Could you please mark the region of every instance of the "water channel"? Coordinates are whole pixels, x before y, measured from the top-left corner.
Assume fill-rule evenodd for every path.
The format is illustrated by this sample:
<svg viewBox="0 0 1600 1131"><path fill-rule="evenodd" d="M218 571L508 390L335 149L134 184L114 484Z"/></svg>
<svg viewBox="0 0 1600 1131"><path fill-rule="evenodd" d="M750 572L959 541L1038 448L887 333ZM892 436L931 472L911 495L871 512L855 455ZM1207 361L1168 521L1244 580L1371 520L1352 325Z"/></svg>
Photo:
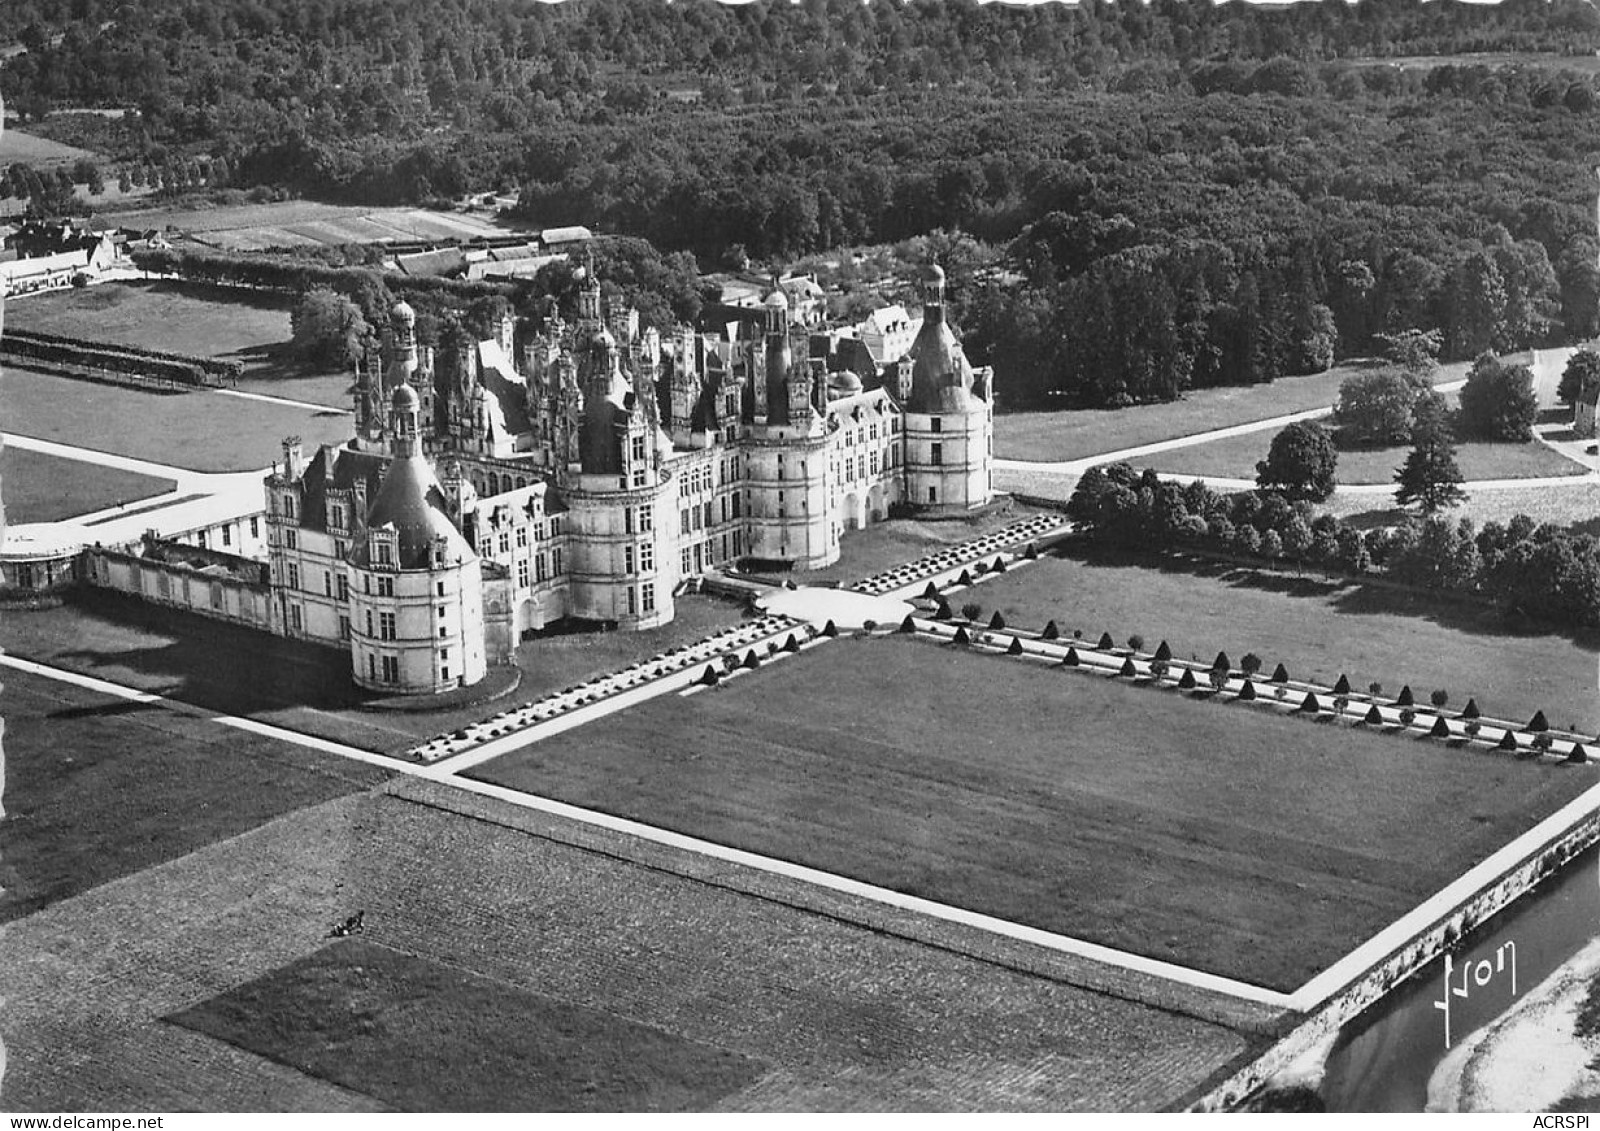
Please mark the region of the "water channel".
<svg viewBox="0 0 1600 1131"><path fill-rule="evenodd" d="M1450 1050L1497 1019L1600 934L1600 849L1599 845L1578 855L1558 872L1469 933L1447 954L1439 957L1344 1026L1329 1057L1320 1092L1329 1112L1422 1112L1426 1106L1429 1079Z"/></svg>

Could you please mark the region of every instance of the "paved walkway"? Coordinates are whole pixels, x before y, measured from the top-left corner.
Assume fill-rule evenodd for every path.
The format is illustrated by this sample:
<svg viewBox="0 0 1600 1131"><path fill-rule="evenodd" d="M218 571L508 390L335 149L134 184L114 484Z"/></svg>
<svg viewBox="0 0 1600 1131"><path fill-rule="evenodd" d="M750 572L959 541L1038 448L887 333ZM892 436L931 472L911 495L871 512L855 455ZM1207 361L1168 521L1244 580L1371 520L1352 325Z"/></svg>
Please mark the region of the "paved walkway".
<svg viewBox="0 0 1600 1131"><path fill-rule="evenodd" d="M96 544L123 544L136 542L152 528L165 536L239 520L265 510L264 480L270 468L228 473L206 473L21 435L5 434L4 441L8 447L95 464L131 473L173 480L176 485L172 492L52 522L7 525L4 551L6 558L16 560L62 556Z"/></svg>
<svg viewBox="0 0 1600 1131"><path fill-rule="evenodd" d="M832 873L691 837L658 827L460 776L453 765L420 766L252 720L212 714L152 693L0 654L0 665L129 701L144 703L212 719L219 724L267 736L332 755L384 767L396 773L434 781L511 804L723 862L810 884L827 890L968 927L1130 971L1277 1008L1291 1008L1291 995L1003 920L883 888Z"/></svg>
<svg viewBox="0 0 1600 1131"><path fill-rule="evenodd" d="M268 394L230 389L213 389L209 391L228 396L310 410L323 414L340 415L349 416L353 414L351 409L313 402L304 401Z"/></svg>

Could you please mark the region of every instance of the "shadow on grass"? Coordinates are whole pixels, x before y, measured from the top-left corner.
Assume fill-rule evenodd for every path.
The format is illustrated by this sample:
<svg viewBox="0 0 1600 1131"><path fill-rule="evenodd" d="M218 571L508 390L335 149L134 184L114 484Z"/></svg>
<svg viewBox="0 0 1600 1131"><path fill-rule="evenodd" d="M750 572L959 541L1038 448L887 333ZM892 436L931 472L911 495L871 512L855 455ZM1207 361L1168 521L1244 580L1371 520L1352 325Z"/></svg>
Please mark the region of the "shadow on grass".
<svg viewBox="0 0 1600 1131"><path fill-rule="evenodd" d="M1349 578L1285 574L1197 556L1156 554L1143 551L1072 543L1053 550L1056 555L1089 566L1117 567L1136 566L1171 574L1206 578L1231 587L1327 601L1332 611L1341 616L1396 616L1420 618L1450 629L1484 637L1513 639L1556 636L1588 648L1600 648L1600 630L1538 621L1491 606L1482 606Z"/></svg>
<svg viewBox="0 0 1600 1131"><path fill-rule="evenodd" d="M130 701L119 701L112 703L65 708L50 713L47 718L54 720L121 717L150 711L154 705L149 703Z"/></svg>
<svg viewBox="0 0 1600 1131"><path fill-rule="evenodd" d="M160 638L160 644L125 649L61 647L53 655L66 665L84 671L112 665L135 671L166 695L206 709L241 714L290 707L336 710L360 705L368 700L351 679L348 654L337 650L295 642L102 590L77 590L67 596L64 607L114 628Z"/></svg>

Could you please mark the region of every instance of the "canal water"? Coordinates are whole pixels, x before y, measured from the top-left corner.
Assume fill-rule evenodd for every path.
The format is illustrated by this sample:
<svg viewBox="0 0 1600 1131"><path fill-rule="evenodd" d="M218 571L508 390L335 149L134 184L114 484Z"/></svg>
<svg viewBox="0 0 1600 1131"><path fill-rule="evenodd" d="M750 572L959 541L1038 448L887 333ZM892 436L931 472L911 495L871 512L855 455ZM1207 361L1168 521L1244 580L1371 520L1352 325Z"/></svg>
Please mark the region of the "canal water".
<svg viewBox="0 0 1600 1131"><path fill-rule="evenodd" d="M1320 1093L1329 1112L1423 1112L1430 1077L1448 1051L1496 1019L1600 934L1600 848L1587 849L1552 876L1468 934L1447 955L1440 956L1351 1021L1342 1030L1329 1057Z"/></svg>

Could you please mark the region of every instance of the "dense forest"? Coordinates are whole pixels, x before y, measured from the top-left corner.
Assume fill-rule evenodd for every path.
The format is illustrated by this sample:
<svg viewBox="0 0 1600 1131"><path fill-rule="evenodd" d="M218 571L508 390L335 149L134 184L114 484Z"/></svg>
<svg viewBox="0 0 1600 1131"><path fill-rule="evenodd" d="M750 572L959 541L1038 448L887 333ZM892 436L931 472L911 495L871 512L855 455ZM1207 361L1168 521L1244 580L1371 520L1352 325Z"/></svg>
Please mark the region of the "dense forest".
<svg viewBox="0 0 1600 1131"><path fill-rule="evenodd" d="M10 0L0 8L0 37L27 48L0 68L0 93L42 132L79 141L176 189L222 183L370 203L420 202L494 188L519 190L521 217L540 226L579 222L695 255L705 269L749 256L775 265L824 249L957 231L1008 255L1024 283L1005 288L954 266L952 302L974 355L1004 368L1009 402L1112 404L1173 397L1187 387L1268 380L1372 349L1376 333L1439 328L1447 357L1588 337L1600 330L1600 247L1594 230L1599 14L1581 0L1508 0L1495 6L1391 0L1264 7L1172 1L1020 7L827 0L739 5L643 0L146 0ZM45 115L86 106L128 108L122 119ZM1455 61L1397 69L1385 57L1451 55Z"/></svg>

